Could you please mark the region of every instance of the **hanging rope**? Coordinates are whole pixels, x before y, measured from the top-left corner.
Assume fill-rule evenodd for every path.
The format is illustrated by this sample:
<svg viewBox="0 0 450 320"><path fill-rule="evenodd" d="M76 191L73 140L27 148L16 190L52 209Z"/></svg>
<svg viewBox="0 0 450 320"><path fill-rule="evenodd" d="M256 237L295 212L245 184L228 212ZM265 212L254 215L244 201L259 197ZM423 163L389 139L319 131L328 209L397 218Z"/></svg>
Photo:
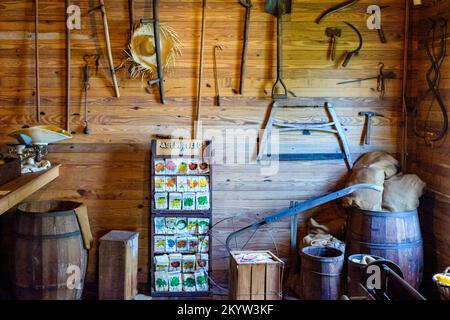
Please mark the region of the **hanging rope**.
<svg viewBox="0 0 450 320"><path fill-rule="evenodd" d="M433 145L431 144L444 138L448 131L448 116L445 104L441 95L439 87L441 78L441 67L445 59L447 50L447 35L448 27L446 18L440 18L436 20L430 19L431 25L426 42L426 52L431 64L426 74L426 79L428 87L427 91L420 97L413 111L414 123L414 131L416 135L424 139L427 145ZM421 132L417 127L417 121L419 106L429 95L431 92L432 98L424 123L423 129ZM437 100L442 117L442 125L440 130L431 128L430 121L431 111L435 103ZM439 42L439 48L436 48L436 42ZM439 40L437 39L437 35L439 36Z"/></svg>

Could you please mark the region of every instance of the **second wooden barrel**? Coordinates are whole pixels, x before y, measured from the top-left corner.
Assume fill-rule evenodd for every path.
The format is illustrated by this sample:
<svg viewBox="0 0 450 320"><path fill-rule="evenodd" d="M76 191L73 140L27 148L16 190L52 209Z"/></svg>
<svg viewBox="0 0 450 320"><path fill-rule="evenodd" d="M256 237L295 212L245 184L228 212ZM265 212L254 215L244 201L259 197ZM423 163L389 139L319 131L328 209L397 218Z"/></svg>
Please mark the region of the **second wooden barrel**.
<svg viewBox="0 0 450 320"><path fill-rule="evenodd" d="M320 246L310 246L302 249L301 254L301 272L302 294L302 298L308 300L338 300L343 293L343 279L344 257L344 252L336 248Z"/></svg>
<svg viewBox="0 0 450 320"><path fill-rule="evenodd" d="M423 266L423 244L418 215L417 210L402 212L378 212L363 210L355 208L349 208L349 220L347 234L347 255L358 254L366 254L375 255L391 261L397 264L403 272L405 280L415 288L418 289L422 280Z"/></svg>
<svg viewBox="0 0 450 320"><path fill-rule="evenodd" d="M87 265L87 250L84 249L83 242L77 218L74 210L81 204L68 201L44 201L19 204L15 221L15 243L13 267L13 287L16 298L22 300L76 300L81 298Z"/></svg>

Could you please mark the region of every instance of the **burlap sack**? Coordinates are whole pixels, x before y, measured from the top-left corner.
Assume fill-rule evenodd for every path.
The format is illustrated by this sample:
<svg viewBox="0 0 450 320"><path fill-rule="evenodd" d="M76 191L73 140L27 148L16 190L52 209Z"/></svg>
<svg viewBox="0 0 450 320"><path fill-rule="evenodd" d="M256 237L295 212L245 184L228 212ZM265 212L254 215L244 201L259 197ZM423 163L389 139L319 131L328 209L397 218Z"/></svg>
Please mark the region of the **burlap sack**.
<svg viewBox="0 0 450 320"><path fill-rule="evenodd" d="M363 155L358 159L354 165L353 170L363 168L369 168L382 169L385 175L385 179L388 179L396 174L398 170L399 164L397 160L389 154L385 152L378 151L374 152L370 152Z"/></svg>
<svg viewBox="0 0 450 320"><path fill-rule="evenodd" d="M304 237L302 242L301 245L301 249L305 247L312 246L325 246L332 247L340 249L344 252L345 250L345 243L336 238L329 234L308 234L308 235Z"/></svg>
<svg viewBox="0 0 450 320"><path fill-rule="evenodd" d="M346 219L342 218L337 218L333 220L322 223L317 222L314 218L310 218L307 223L307 230L308 234L330 234L334 236L339 238L343 236L344 234L346 223Z"/></svg>
<svg viewBox="0 0 450 320"><path fill-rule="evenodd" d="M377 211L381 211L382 207L382 197L383 193L375 190L365 189L361 190L357 190L350 195L344 198L342 203L344 207L355 207L364 210ZM354 168L350 177L347 182L347 186L362 183L367 183L374 184L382 188L383 188L385 175L385 170L381 168L368 167L363 167L359 168Z"/></svg>
<svg viewBox="0 0 450 320"><path fill-rule="evenodd" d="M413 174L401 174L401 173L385 181L384 186L383 199L382 206L384 211L398 212L414 210L419 206L419 198L423 195L423 190L426 184L417 176Z"/></svg>

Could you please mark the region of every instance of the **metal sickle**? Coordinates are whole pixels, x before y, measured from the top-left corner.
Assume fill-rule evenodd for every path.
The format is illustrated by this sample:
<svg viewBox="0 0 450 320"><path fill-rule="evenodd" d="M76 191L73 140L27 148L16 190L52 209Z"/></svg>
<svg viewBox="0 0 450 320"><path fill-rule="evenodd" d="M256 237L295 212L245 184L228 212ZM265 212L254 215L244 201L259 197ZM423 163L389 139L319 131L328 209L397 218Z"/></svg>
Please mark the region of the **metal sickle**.
<svg viewBox="0 0 450 320"><path fill-rule="evenodd" d="M363 43L363 41L362 36L360 32L355 26L348 22L344 22L346 21L343 22L349 26L349 27L355 31L358 37L359 43L358 47L354 50L347 52L345 59L342 65L342 67L347 67L347 66L350 61L352 57L358 55L360 50L361 50Z"/></svg>
<svg viewBox="0 0 450 320"><path fill-rule="evenodd" d="M328 9L321 14L315 21L318 24L326 17L329 15L342 10L355 4L360 0L350 0L337 5Z"/></svg>

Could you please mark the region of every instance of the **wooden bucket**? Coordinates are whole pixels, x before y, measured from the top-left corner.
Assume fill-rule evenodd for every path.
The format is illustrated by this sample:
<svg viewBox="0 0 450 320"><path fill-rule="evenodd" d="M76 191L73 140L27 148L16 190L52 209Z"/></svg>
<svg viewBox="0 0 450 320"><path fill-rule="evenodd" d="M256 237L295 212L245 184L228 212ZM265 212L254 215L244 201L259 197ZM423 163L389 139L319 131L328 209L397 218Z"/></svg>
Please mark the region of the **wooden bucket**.
<svg viewBox="0 0 450 320"><path fill-rule="evenodd" d="M311 247L306 247L301 250L301 272L302 294L302 299L313 300L338 300L343 293L343 284L344 252L336 248L320 246L309 246Z"/></svg>
<svg viewBox="0 0 450 320"><path fill-rule="evenodd" d="M348 257L347 264L347 295L350 297L356 297L365 296L365 292L360 285L360 281L363 270L367 265L354 260L360 261L363 256L366 256L366 254L356 254ZM373 255L369 255L376 260L384 259Z"/></svg>
<svg viewBox="0 0 450 320"><path fill-rule="evenodd" d="M402 270L405 280L415 288L418 289L422 280L423 266L423 245L418 214L417 210L402 212L378 212L362 210L355 208L349 208L349 220L347 234L347 255L362 253L378 256L396 263Z"/></svg>
<svg viewBox="0 0 450 320"><path fill-rule="evenodd" d="M87 250L84 249L83 242L78 222L74 211L80 204L75 202L63 201L26 202L18 206L15 222L15 247L13 257L13 289L16 298L20 300L75 300L81 298L87 265Z"/></svg>

